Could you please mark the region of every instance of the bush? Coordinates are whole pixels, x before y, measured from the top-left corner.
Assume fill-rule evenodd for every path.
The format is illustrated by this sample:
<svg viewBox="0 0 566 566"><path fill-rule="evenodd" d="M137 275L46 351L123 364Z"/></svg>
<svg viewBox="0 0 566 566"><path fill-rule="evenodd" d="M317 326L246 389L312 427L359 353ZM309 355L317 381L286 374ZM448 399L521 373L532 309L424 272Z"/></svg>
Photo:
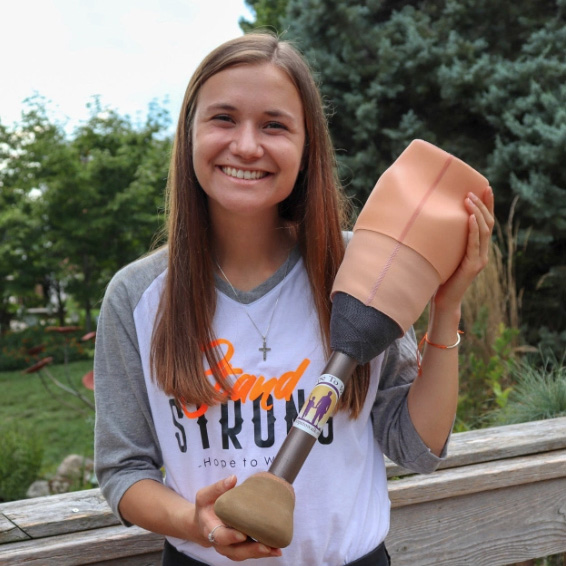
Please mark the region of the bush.
<svg viewBox="0 0 566 566"><path fill-rule="evenodd" d="M42 444L35 434L15 425L0 427L0 501L15 501L25 498L28 488L37 478L42 464L43 456Z"/></svg>
<svg viewBox="0 0 566 566"><path fill-rule="evenodd" d="M29 352L34 348L43 346L44 355L52 356L56 364L64 363L65 349L65 340L67 343L67 351L68 361L78 361L92 358L92 343L85 343L80 340L85 333L82 329L72 333L63 335L56 332L48 332L44 326L34 326L18 332L8 332L0 337L0 371L22 370L33 364L37 360L37 355Z"/></svg>
<svg viewBox="0 0 566 566"><path fill-rule="evenodd" d="M460 393L457 418L455 428L457 432L490 425L489 420L486 416L491 414L493 410L499 408L503 409L507 404L514 382L511 373L515 352L512 345L518 331L507 327L501 323L498 329L498 333L493 342L485 345L490 347L487 359L479 353L477 348L469 348L468 352L464 351L460 357L461 377ZM471 330L468 334L471 343L473 338L480 339L481 333L478 327Z"/></svg>
<svg viewBox="0 0 566 566"><path fill-rule="evenodd" d="M496 424L511 424L566 416L566 366L546 358L542 366L537 366L526 360L512 364L511 371L516 384L508 399L507 405L493 416Z"/></svg>

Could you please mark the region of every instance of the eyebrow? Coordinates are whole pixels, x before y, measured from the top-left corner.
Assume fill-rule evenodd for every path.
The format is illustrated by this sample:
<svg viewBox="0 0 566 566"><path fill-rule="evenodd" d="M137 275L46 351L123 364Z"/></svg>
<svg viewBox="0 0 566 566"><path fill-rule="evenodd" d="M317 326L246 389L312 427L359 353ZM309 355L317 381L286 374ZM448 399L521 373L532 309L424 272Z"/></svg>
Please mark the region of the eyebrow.
<svg viewBox="0 0 566 566"><path fill-rule="evenodd" d="M237 111L236 107L226 103L215 103L210 105L206 108L207 113L208 112L221 110L232 111Z"/></svg>

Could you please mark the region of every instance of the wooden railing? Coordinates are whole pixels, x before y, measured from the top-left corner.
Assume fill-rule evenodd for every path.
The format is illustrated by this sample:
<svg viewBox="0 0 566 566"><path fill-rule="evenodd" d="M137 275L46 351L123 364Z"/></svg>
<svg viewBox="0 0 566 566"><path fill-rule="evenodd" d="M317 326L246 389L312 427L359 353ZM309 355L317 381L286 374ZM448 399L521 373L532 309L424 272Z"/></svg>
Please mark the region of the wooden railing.
<svg viewBox="0 0 566 566"><path fill-rule="evenodd" d="M538 557L566 552L566 417L550 420L455 434L450 445L450 454L439 470L429 475L412 475L388 461L389 488L392 505L392 527L386 542L395 566L495 566L512 564ZM0 566L76 566L88 564L99 566L158 566L163 538L136 527L126 528L118 524L98 490L84 491L0 504Z"/></svg>

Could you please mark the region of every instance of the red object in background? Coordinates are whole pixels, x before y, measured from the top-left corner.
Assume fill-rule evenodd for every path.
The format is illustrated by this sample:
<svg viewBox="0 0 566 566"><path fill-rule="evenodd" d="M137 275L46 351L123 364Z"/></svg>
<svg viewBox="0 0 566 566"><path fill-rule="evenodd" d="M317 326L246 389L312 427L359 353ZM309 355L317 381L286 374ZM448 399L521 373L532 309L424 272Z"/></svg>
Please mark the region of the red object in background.
<svg viewBox="0 0 566 566"><path fill-rule="evenodd" d="M44 351L46 347L46 345L45 344L41 344L39 345L31 348L26 352L30 355L34 356Z"/></svg>
<svg viewBox="0 0 566 566"><path fill-rule="evenodd" d="M83 376L82 381L84 387L90 390L94 390L94 374L93 370L92 370Z"/></svg>
<svg viewBox="0 0 566 566"><path fill-rule="evenodd" d="M28 374L35 373L42 369L44 367L49 364L53 361L53 357L48 357L42 359L35 364L24 370L23 371L24 374Z"/></svg>
<svg viewBox="0 0 566 566"><path fill-rule="evenodd" d="M82 329L80 326L58 326L60 327L53 326L49 326L45 328L46 333L47 332L69 333L78 331Z"/></svg>

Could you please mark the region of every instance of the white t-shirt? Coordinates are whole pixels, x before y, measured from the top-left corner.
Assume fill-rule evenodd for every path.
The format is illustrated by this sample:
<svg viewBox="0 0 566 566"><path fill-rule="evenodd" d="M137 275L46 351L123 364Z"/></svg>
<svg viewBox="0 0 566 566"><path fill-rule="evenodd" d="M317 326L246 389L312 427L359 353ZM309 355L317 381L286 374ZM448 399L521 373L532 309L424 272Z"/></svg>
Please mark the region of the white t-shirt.
<svg viewBox="0 0 566 566"><path fill-rule="evenodd" d="M214 324L214 331L223 354L222 362L235 381L235 399L224 404L198 409L194 406L184 407L181 413L149 376L149 353L152 325L164 279L164 273L149 287L134 311L147 391L166 470L166 484L190 501L195 501L196 490L234 473L240 482L253 473L267 470L287 434L288 429L323 370L325 363L316 314L303 264L301 259L278 285L252 304L244 305L219 292ZM316 443L293 485L296 495L293 542L283 552L283 559L267 559L259 563L335 565L350 562L374 549L385 537L389 524L389 505L383 456L373 436L370 414L373 400L377 392L379 371L374 371L365 406L359 418L353 421L341 411L327 423L320 441ZM186 541L171 539L171 543L181 551L205 563L233 565L233 561L221 556L214 550ZM263 361L262 338L246 313L246 309L260 330L264 332L272 320L266 344L271 348ZM382 361L378 357L373 366L379 366ZM269 506L269 500L258 504Z"/></svg>
<svg viewBox="0 0 566 566"><path fill-rule="evenodd" d="M128 488L141 479L162 480L161 467L166 469L166 484L191 502L201 488L235 473L240 483L251 474L268 469L300 409L321 374L326 362L319 334L318 322L303 261L299 259L280 282L246 305L219 291L213 324L225 371L235 379L234 396L224 404L207 407L186 406L182 410L152 382L148 371L151 334L166 274L166 249L121 269L111 282L104 298L97 333L95 360L95 390L97 409L95 432L95 468L103 493L117 517L119 501ZM416 374L414 333L408 333L371 362L371 381L363 410L355 421L342 411L329 420L293 484L296 495L293 540L280 557L253 560L255 566L342 565L362 557L383 542L389 527L390 506L382 451L395 461L418 472L432 471L440 461L422 442L411 423L405 397ZM212 566L234 564L212 549L190 542L170 538L172 544L186 554ZM262 339L247 314L267 337L268 352L263 360Z"/></svg>

